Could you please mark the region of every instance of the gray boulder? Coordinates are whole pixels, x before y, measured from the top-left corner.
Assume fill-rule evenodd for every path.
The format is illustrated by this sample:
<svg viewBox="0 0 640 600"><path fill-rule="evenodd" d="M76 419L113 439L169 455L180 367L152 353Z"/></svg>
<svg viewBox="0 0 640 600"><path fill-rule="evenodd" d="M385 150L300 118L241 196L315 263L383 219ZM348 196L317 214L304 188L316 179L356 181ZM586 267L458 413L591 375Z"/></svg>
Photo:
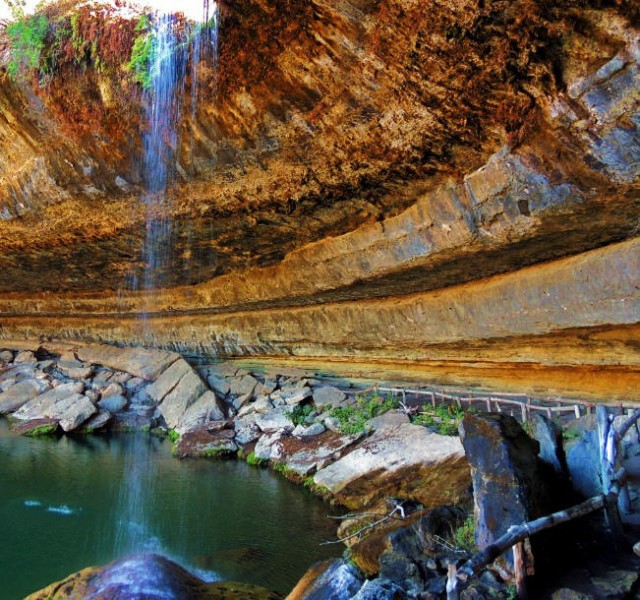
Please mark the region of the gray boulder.
<svg viewBox="0 0 640 600"><path fill-rule="evenodd" d="M46 390L48 386L45 382L35 379L28 379L14 384L8 389L0 394L0 413L2 415L14 412Z"/></svg>
<svg viewBox="0 0 640 600"><path fill-rule="evenodd" d="M212 421L223 421L225 417L218 400L214 392L207 389L182 415L176 428L176 431L181 434Z"/></svg>
<svg viewBox="0 0 640 600"><path fill-rule="evenodd" d="M18 352L14 359L14 363L29 363L34 365L38 362L33 352L26 350Z"/></svg>
<svg viewBox="0 0 640 600"><path fill-rule="evenodd" d="M346 399L346 394L339 389L333 386L322 386L313 390L313 401L315 405L321 408L328 406L336 406Z"/></svg>
<svg viewBox="0 0 640 600"><path fill-rule="evenodd" d="M267 413L257 416L256 420L256 424L261 431L265 433L271 433L275 431L280 431L285 430L291 432L295 426L291 419L286 415L284 410L280 409L277 409Z"/></svg>
<svg viewBox="0 0 640 600"><path fill-rule="evenodd" d="M76 381L62 384L37 396L25 404L13 414L14 418L22 420L31 420L52 417L50 413L55 405L69 397L81 394L84 390L84 383Z"/></svg>
<svg viewBox="0 0 640 600"><path fill-rule="evenodd" d="M461 437L471 469L474 495L476 530L476 543L481 550L490 545L513 525L518 525L552 512L554 508L550 499L554 497L547 477L548 473L538 458L539 443L528 436L512 416L494 413L466 413L460 425ZM512 565L512 557L508 552L505 558Z"/></svg>

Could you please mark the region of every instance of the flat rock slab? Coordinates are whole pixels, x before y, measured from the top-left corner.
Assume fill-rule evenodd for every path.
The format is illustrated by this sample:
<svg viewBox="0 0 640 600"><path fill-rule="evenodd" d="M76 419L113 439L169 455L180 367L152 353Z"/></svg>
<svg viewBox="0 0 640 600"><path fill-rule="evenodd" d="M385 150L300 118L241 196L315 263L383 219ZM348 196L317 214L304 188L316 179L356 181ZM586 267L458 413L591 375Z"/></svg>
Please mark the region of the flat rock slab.
<svg viewBox="0 0 640 600"><path fill-rule="evenodd" d="M17 410L40 394L46 389L46 385L41 381L34 379L29 379L16 383L6 391L0 394L0 415L11 413Z"/></svg>
<svg viewBox="0 0 640 600"><path fill-rule="evenodd" d="M313 482L330 490L340 503L354 510L373 506L389 497L415 500L428 507L458 502L467 492L470 481L470 473L461 442L457 437L442 436L417 425L405 424L396 428L379 430L344 457L316 473Z"/></svg>
<svg viewBox="0 0 640 600"><path fill-rule="evenodd" d="M124 371L134 376L149 381L153 381L174 362L180 358L178 354L172 352L143 348L130 347L122 348L101 344L88 344L77 347L76 354L79 359L87 363L103 365L115 370Z"/></svg>
<svg viewBox="0 0 640 600"><path fill-rule="evenodd" d="M237 453L238 447L234 440L235 432L231 429L223 429L211 428L205 424L194 430L189 431L180 437L175 446L175 455L180 458L204 456L202 457L223 458Z"/></svg>
<svg viewBox="0 0 640 600"><path fill-rule="evenodd" d="M84 386L82 382L70 382L58 386L39 395L25 404L13 414L14 418L22 420L30 420L43 418L52 416L47 413L52 410L55 405L70 396L81 394L84 390Z"/></svg>
<svg viewBox="0 0 640 600"><path fill-rule="evenodd" d="M284 437L275 443L280 446L279 452L281 461L289 468L302 476L306 476L328 465L341 457L347 449L360 439L362 435L355 435L343 436L330 431L315 436L303 438L293 436Z"/></svg>

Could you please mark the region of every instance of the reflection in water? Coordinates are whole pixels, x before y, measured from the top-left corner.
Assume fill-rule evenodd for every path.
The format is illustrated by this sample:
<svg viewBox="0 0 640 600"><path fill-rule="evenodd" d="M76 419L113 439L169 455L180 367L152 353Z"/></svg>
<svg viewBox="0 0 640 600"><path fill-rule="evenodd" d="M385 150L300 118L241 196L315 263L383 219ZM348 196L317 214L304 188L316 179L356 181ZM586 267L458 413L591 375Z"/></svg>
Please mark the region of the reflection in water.
<svg viewBox="0 0 640 600"><path fill-rule="evenodd" d="M104 564L131 551L153 547L206 579L241 580L286 593L313 562L340 552L338 546L320 546L320 542L335 537L335 522L326 517L330 508L303 490L269 472L236 461L218 462L203 460L179 461L171 456L170 442L142 434L34 439L10 435L4 421L0 423L0 600L15 600L89 565Z"/></svg>

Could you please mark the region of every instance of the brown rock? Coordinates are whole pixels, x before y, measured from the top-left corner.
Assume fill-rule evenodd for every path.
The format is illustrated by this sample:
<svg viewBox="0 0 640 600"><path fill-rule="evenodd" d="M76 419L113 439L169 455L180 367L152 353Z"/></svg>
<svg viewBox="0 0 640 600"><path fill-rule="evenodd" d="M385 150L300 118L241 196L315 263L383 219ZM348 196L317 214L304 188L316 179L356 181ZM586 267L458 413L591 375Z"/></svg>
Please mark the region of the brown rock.
<svg viewBox="0 0 640 600"><path fill-rule="evenodd" d="M420 426L405 424L393 429L385 429L378 431L341 459L316 473L314 483L329 489L339 502L351 509L359 509L374 506L388 497L416 500L426 507L455 503L466 495L470 481L469 468L459 439L433 433Z"/></svg>

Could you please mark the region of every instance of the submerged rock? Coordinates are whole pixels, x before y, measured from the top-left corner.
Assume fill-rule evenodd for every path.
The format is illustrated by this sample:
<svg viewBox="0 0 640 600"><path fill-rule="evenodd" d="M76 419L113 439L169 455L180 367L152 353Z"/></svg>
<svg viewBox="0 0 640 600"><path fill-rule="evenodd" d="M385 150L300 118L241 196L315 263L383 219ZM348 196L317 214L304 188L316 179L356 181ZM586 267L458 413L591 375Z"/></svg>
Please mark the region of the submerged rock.
<svg viewBox="0 0 640 600"><path fill-rule="evenodd" d="M69 600L81 598L85 600L271 600L278 600L281 596L256 586L231 583L222 583L208 584L199 579L171 560L158 555L149 554L130 557L116 561L104 567L90 567L70 576L65 579L29 596L26 600Z"/></svg>

